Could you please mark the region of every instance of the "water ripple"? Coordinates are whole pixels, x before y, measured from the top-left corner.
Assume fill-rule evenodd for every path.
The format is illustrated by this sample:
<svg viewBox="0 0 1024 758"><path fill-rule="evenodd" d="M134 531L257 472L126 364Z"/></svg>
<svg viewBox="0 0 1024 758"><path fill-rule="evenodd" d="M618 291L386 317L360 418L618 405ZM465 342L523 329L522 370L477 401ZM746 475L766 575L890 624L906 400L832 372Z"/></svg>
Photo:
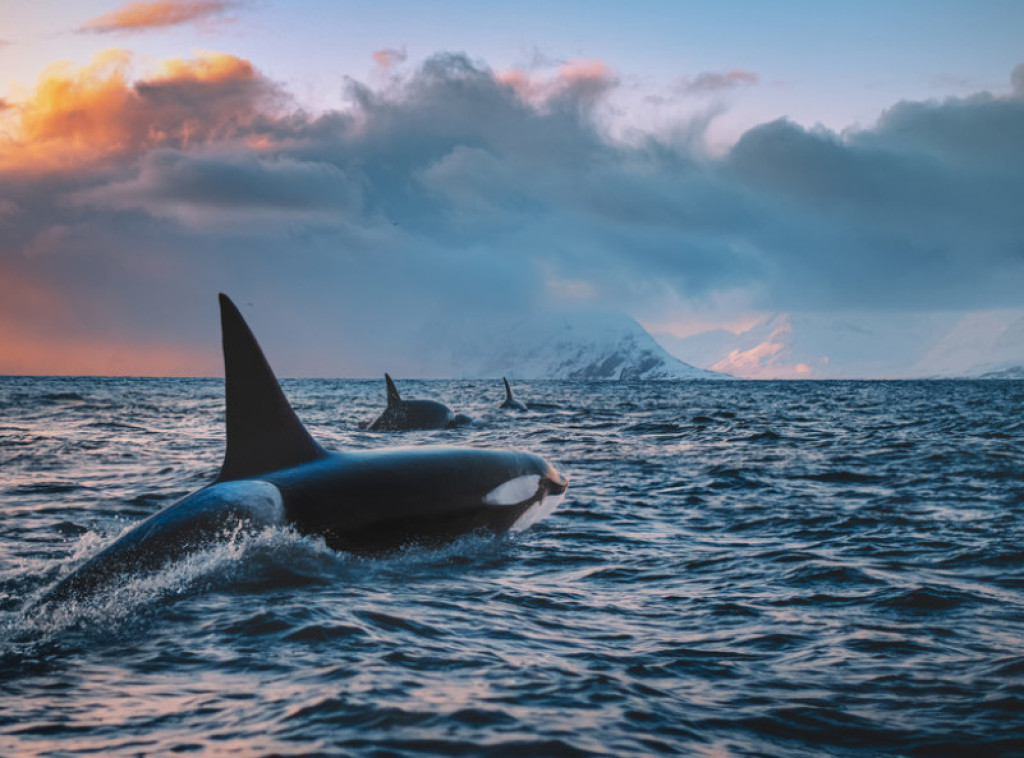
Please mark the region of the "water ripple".
<svg viewBox="0 0 1024 758"><path fill-rule="evenodd" d="M517 384L519 395L548 405L515 415L499 412L500 386L487 382L423 382L413 389L479 419L478 425L450 432L374 435L359 428L383 402L380 381L287 380L282 384L314 435L330 447L362 449L405 444L448 444L528 448L554 461L572 480L567 500L552 517L513 539L468 538L442 549L410 548L387 558L350 557L284 528L238 536L153 573L132 577L89 601L40 605L44 591L134 523L211 480L223 453L222 383L216 380L0 378L0 461L5 518L0 523L0 755L258 754L329 755L641 756L1024 755L1024 509L1024 382L692 382L639 385L542 382Z"/></svg>

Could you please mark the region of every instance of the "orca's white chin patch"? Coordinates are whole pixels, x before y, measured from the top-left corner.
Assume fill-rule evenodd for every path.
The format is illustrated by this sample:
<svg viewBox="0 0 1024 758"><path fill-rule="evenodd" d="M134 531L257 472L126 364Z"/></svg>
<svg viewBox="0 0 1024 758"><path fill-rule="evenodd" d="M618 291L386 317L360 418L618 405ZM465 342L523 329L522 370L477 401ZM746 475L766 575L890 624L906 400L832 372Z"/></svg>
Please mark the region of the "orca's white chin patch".
<svg viewBox="0 0 1024 758"><path fill-rule="evenodd" d="M497 506L511 506L526 502L537 495L541 478L539 475L524 475L507 481L488 493L483 498L483 502L488 505Z"/></svg>
<svg viewBox="0 0 1024 758"><path fill-rule="evenodd" d="M563 499L564 494L548 495L532 506L523 513L510 528L510 532L521 532L528 528L538 521L549 515L556 509Z"/></svg>

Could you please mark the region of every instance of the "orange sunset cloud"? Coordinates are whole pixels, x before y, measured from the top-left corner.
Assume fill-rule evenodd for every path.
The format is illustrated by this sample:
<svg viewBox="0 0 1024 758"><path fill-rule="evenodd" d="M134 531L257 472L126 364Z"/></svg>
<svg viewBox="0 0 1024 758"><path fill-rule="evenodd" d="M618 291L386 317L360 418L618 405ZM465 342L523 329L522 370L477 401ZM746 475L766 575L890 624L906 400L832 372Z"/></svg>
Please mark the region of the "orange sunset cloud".
<svg viewBox="0 0 1024 758"><path fill-rule="evenodd" d="M150 77L132 80L133 55L125 50L113 49L98 53L90 64L77 68L67 63L53 64L43 72L35 90L23 100L10 102L0 114L8 136L0 144L0 169L29 171L69 169L152 147L181 147L234 137L272 107L279 96L276 87L262 77L248 61L223 53L204 53L191 60L174 59L164 62Z"/></svg>
<svg viewBox="0 0 1024 758"><path fill-rule="evenodd" d="M130 3L117 10L90 20L84 23L78 30L84 32L104 33L168 27L205 19L222 14L234 4L220 0L156 0L152 2L136 2Z"/></svg>
<svg viewBox="0 0 1024 758"><path fill-rule="evenodd" d="M557 98L568 95L592 100L616 85L616 78L613 72L603 61L594 59L575 59L567 62L560 66L556 75L546 79L518 70L514 70L498 73L497 80L513 89L521 100L535 106L539 106Z"/></svg>

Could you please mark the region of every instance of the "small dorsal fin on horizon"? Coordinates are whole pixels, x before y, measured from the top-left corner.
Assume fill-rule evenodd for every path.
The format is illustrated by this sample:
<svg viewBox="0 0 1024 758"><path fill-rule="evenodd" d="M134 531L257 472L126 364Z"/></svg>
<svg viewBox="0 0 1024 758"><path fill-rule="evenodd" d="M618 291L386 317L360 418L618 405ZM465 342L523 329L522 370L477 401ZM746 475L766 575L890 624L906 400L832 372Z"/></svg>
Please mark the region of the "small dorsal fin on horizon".
<svg viewBox="0 0 1024 758"><path fill-rule="evenodd" d="M385 373L385 378L387 390L387 405L390 407L401 403L401 397L392 379L389 374Z"/></svg>
<svg viewBox="0 0 1024 758"><path fill-rule="evenodd" d="M506 402L511 402L513 399L513 394L509 383L506 377L503 377L503 380L506 391Z"/></svg>
<svg viewBox="0 0 1024 758"><path fill-rule="evenodd" d="M319 459L328 454L310 435L296 415L284 394L258 343L237 308L225 294L219 294L225 376L226 423L226 449L224 461L217 482L245 479Z"/></svg>

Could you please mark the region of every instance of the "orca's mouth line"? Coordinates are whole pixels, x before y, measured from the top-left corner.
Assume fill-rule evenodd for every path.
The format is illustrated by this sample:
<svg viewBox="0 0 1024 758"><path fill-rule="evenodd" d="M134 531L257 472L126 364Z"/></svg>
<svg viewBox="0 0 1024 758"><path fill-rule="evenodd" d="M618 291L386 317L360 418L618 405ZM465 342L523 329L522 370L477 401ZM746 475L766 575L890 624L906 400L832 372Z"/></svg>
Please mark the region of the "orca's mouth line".
<svg viewBox="0 0 1024 758"><path fill-rule="evenodd" d="M566 492L568 485L567 479L558 472L553 472L556 479L546 475L542 479L541 486L547 495L560 495Z"/></svg>
<svg viewBox="0 0 1024 758"><path fill-rule="evenodd" d="M559 496L567 490L567 482L557 470L550 469L544 474L527 474L508 480L485 495L482 499L484 504L494 506L530 506L538 503L551 496Z"/></svg>

